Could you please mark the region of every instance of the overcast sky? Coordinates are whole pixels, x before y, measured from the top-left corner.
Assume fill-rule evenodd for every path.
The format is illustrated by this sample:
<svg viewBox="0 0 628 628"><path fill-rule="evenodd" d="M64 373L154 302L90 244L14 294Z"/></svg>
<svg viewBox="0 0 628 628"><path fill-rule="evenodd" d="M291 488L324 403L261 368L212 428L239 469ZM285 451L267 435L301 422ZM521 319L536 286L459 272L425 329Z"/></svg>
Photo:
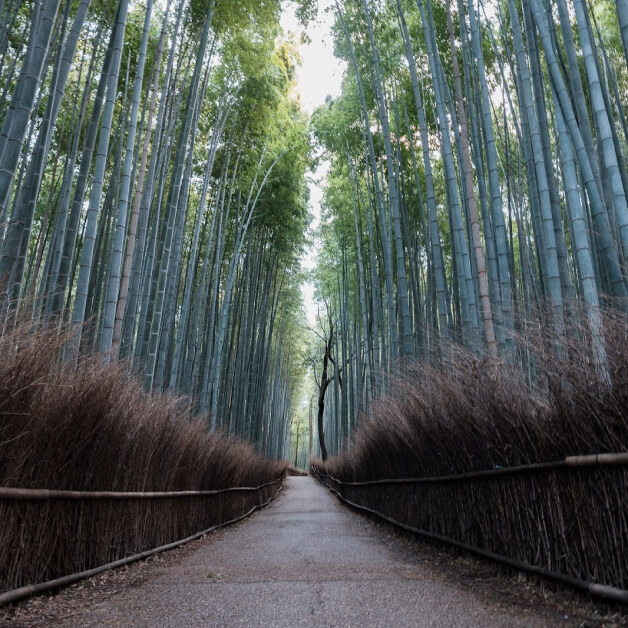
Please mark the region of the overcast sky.
<svg viewBox="0 0 628 628"><path fill-rule="evenodd" d="M345 65L334 57L331 30L334 21L333 12L324 10L333 5L333 0L319 0L318 19L309 25L307 31L311 43L302 45L300 51L303 63L297 72L297 88L303 107L308 113L312 113L316 108L324 103L327 96L338 96L341 92L341 83ZM320 214L320 203L322 199L322 186L328 165L323 162L314 176L314 181L310 183L310 210L314 217L313 228L317 225ZM310 283L302 285L303 300L310 324L315 325L316 307L313 297L314 286ZM285 1L281 24L285 31L300 34L299 26L294 14L294 6ZM317 252L315 245L307 251L302 261L303 267L310 269L314 267Z"/></svg>
<svg viewBox="0 0 628 628"><path fill-rule="evenodd" d="M344 65L334 57L331 30L334 21L333 13L327 11L333 4L333 0L319 0L319 8L317 20L309 25L307 31L312 43L300 46L303 63L297 74L298 88L304 108L310 113L318 106L324 103L325 97L329 94L335 96L340 94L341 83ZM294 5L290 2L285 2L281 23L285 31L290 32L300 33L300 28L294 14Z"/></svg>

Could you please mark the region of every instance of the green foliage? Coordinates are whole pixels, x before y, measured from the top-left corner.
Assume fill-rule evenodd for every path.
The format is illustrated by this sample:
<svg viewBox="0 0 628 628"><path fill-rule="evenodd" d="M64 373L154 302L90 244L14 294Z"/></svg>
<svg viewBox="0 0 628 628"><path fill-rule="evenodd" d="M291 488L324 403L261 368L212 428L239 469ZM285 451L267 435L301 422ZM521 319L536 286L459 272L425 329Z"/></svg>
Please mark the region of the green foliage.
<svg viewBox="0 0 628 628"><path fill-rule="evenodd" d="M171 386L194 397L196 407L216 410L211 422L256 441L259 449L280 457L288 443L287 422L302 387L301 355L305 323L299 287L304 277L299 266L309 220L306 174L311 165L311 143L307 119L292 96L299 53L294 42L280 40L280 0L187 0L156 4L152 14L134 154L125 152L132 89L147 6L141 2L129 3L112 124L112 140L106 152L102 200L99 206L85 317L94 321L80 347L87 353L99 340L105 315L114 320L108 304L116 300L107 294L114 231L126 228L116 224L121 175L129 157L136 187L129 201L136 212L136 249L132 251L129 294L123 313L128 345L123 351L143 366L153 348L155 389ZM25 237L27 264L22 290L40 294L35 309L44 313L55 307L71 307L76 289L75 261L85 247L81 230L85 200L91 193L94 153L89 150L87 129L94 113L96 90L102 73L118 3L93 0L82 30L51 139L50 149ZM4 45L0 76L10 98L25 51L31 20L31 3L20 3ZM32 127L36 132L53 89L51 65L43 75ZM316 15L317 1L300 0L295 9L303 25ZM162 26L167 34L160 66L155 67ZM64 42L53 41L49 57L53 64ZM63 254L70 275L55 276ZM72 2L66 27L70 24L79 2ZM139 168L144 168L144 189L139 188ZM155 109L150 111L153 84L156 91ZM78 177L80 165L85 186L80 188ZM200 35L209 27L206 45ZM69 163L74 146L77 163ZM23 168L31 154L25 149ZM145 144L145 166L140 164ZM128 230L123 240L132 242Z"/></svg>

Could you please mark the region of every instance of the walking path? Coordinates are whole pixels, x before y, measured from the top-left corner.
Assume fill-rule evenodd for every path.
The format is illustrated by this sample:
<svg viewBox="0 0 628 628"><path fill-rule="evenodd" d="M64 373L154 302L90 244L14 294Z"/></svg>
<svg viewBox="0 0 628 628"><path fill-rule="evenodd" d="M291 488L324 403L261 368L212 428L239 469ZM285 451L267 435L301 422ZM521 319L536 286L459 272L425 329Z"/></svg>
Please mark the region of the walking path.
<svg viewBox="0 0 628 628"><path fill-rule="evenodd" d="M491 609L491 603L458 586L453 585L400 544L389 540L372 524L344 508L310 477L296 477L286 481L285 494L270 506L247 520L217 534L165 570L159 569L138 587L127 589L72 616L71 623L78 626L305 626L319 627L483 626L548 626L547 617L520 609L513 615Z"/></svg>

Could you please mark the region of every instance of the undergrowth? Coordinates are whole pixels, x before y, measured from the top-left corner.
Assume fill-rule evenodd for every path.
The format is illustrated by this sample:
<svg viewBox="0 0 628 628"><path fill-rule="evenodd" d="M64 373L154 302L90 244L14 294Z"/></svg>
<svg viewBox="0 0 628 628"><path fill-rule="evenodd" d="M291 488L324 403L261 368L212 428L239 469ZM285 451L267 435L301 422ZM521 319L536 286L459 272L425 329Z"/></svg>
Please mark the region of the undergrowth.
<svg viewBox="0 0 628 628"><path fill-rule="evenodd" d="M606 367L602 373L594 362L588 344L586 318L574 314L560 346L551 332L540 324L527 330L526 337L517 339L519 357L527 368L510 366L505 361L493 365L457 347L450 346L442 350L439 364L405 363L388 383L388 392L376 403L370 419L363 417L347 451L329 460L324 468L339 478L367 480L380 478L434 476L560 460L569 455L628 452L628 317L611 310L604 313Z"/></svg>

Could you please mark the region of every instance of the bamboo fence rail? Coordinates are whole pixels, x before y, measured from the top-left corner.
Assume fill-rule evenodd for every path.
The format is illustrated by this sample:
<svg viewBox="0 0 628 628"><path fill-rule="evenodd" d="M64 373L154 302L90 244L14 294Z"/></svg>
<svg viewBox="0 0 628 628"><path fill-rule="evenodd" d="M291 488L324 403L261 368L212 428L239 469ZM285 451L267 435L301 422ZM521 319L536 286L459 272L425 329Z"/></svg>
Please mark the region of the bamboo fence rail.
<svg viewBox="0 0 628 628"><path fill-rule="evenodd" d="M567 457L563 460L544 463L539 463L509 467L497 467L493 469L444 476L409 478L392 478L355 482L342 481L315 468L316 474L346 486L363 486L387 484L417 484L444 483L486 478L494 478L499 476L562 469L569 467L573 468L590 467L608 465L628 465L628 453L617 453L613 454L598 454L574 456Z"/></svg>
<svg viewBox="0 0 628 628"><path fill-rule="evenodd" d="M199 491L175 491L153 492L125 492L103 491L80 491L0 487L0 499L15 500L46 500L50 499L87 500L109 499L116 500L152 499L210 496L234 492L252 492L279 483L281 479L254 487L232 487L224 489Z"/></svg>

